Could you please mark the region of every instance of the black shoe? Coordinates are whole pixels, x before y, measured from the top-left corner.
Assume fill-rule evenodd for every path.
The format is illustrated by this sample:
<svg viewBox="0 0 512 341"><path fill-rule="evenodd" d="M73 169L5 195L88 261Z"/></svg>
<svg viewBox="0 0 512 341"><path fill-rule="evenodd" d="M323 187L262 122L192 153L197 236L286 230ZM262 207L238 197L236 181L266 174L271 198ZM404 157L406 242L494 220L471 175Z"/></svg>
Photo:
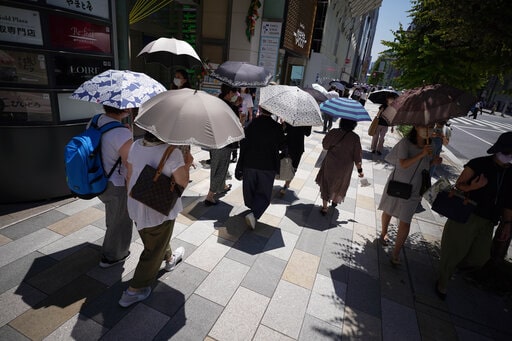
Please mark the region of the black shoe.
<svg viewBox="0 0 512 341"><path fill-rule="evenodd" d="M205 161L205 165L206 164L210 165L211 164L211 160L209 159Z"/></svg>
<svg viewBox="0 0 512 341"><path fill-rule="evenodd" d="M109 260L105 257L103 256L99 264L100 267L103 268L108 268L114 266L114 265L122 263L128 259L130 255L130 253L128 250L128 254L124 257L120 259L116 260Z"/></svg>
<svg viewBox="0 0 512 341"><path fill-rule="evenodd" d="M205 206L213 206L218 204L218 201L212 201L205 199L204 202Z"/></svg>
<svg viewBox="0 0 512 341"><path fill-rule="evenodd" d="M372 154L376 154L374 153L377 151L373 150L371 152Z"/></svg>
<svg viewBox="0 0 512 341"><path fill-rule="evenodd" d="M379 151L377 151L376 154L380 156L381 155L383 154Z"/></svg>

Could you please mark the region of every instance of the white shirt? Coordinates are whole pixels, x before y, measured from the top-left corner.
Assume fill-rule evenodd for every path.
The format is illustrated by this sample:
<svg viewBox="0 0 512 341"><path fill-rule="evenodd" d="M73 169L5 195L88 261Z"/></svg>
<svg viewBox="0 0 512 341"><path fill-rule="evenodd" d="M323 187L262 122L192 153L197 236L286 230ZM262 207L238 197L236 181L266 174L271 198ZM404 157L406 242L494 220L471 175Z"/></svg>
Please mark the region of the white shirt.
<svg viewBox="0 0 512 341"><path fill-rule="evenodd" d="M120 148L128 141L132 139L132 132L127 128L114 128L102 135L101 145L102 155L102 159L104 170L107 174L111 171L116 162L120 156L119 153ZM108 180L115 186L125 186L125 180L127 172L126 167L120 162ZM100 117L98 121L98 126L100 127L108 123L116 120L103 114Z"/></svg>
<svg viewBox="0 0 512 341"><path fill-rule="evenodd" d="M129 194L136 181L146 164L151 166L157 168L163 154L169 145L167 144L162 144L154 146L144 146L142 143L143 139L139 139L132 144L128 156L128 161L132 166L132 173L128 187ZM127 205L129 216L136 224L137 229L140 230L144 228L157 226L168 220L174 220L183 209L181 198L178 199L175 205L167 216L160 213L134 199L128 195ZM182 153L177 147L168 158L161 173L169 176L177 169L185 164Z"/></svg>
<svg viewBox="0 0 512 341"><path fill-rule="evenodd" d="M251 111L254 106L251 94L246 93L242 93L241 96L243 98L242 107L242 112L243 114L247 114L248 112L248 108L251 108Z"/></svg>

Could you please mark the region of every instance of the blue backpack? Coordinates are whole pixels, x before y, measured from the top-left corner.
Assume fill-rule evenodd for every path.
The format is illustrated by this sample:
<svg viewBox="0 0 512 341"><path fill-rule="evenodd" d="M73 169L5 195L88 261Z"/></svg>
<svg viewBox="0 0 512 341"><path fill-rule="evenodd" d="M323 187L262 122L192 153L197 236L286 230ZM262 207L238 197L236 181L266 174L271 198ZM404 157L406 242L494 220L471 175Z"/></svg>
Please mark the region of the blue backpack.
<svg viewBox="0 0 512 341"><path fill-rule="evenodd" d="M73 137L68 143L65 148L65 160L66 182L73 195L83 199L91 199L99 195L105 191L108 184L108 180L122 159L119 157L115 164L108 174L105 173L101 156L101 140L102 134L112 129L120 127L125 127L119 122L110 122L98 128L98 120L101 114L97 114L93 118L89 127L82 133Z"/></svg>

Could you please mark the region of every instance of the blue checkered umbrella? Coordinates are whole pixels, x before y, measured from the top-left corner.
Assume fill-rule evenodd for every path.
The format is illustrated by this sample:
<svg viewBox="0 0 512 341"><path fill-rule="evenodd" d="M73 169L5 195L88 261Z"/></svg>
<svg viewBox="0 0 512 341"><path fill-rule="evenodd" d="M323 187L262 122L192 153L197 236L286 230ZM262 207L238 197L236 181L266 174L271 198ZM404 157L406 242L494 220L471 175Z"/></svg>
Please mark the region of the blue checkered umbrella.
<svg viewBox="0 0 512 341"><path fill-rule="evenodd" d="M166 91L164 86L152 78L143 73L134 72L126 70L114 70L110 69L100 74L81 84L73 93L69 98L80 100L106 105L119 109L136 108L149 99L159 93Z"/></svg>
<svg viewBox="0 0 512 341"><path fill-rule="evenodd" d="M324 113L332 116L336 118L341 118L356 121L372 121L368 113L362 105L357 101L343 97L339 97L330 99L320 104L320 110Z"/></svg>

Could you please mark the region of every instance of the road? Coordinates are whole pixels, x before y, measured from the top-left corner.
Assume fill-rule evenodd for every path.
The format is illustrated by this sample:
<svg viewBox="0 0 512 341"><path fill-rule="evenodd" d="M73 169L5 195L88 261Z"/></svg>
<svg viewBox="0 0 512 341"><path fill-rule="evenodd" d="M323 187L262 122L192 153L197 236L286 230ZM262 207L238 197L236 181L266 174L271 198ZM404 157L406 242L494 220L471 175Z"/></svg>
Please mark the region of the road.
<svg viewBox="0 0 512 341"><path fill-rule="evenodd" d="M476 157L487 155L487 151L495 142L503 132L512 131L512 119L510 116L502 117L499 115L492 115L484 113L483 115L478 115L476 121L470 117L462 117L451 119L452 137L447 148L464 164L469 160Z"/></svg>

